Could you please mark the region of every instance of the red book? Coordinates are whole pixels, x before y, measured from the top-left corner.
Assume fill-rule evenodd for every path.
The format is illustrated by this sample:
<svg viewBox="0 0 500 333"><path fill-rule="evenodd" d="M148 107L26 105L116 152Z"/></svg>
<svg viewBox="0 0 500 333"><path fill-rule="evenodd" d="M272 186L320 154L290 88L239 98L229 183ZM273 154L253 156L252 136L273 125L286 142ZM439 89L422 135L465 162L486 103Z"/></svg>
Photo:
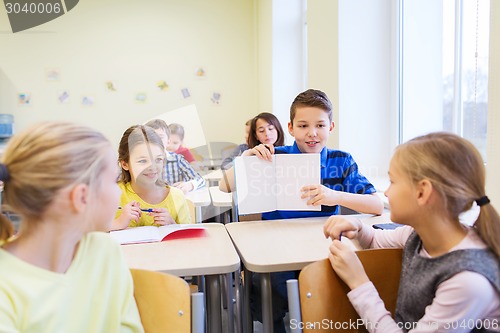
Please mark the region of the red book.
<svg viewBox="0 0 500 333"><path fill-rule="evenodd" d="M134 227L110 232L111 237L121 244L132 244L137 243L158 242L176 239L200 237L204 236L206 228L204 226L195 224L169 224L171 225L159 226L150 226Z"/></svg>

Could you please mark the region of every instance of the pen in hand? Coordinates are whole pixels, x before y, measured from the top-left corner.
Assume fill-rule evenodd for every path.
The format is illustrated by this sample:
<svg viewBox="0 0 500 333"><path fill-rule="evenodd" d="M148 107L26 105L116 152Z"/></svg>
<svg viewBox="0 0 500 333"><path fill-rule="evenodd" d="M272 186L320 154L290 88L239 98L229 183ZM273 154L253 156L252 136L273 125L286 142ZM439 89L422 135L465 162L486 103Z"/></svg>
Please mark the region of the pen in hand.
<svg viewBox="0 0 500 333"><path fill-rule="evenodd" d="M153 209L152 208L144 209L140 208L141 211L144 212L153 212ZM121 205L120 207L119 205L118 209L122 209Z"/></svg>

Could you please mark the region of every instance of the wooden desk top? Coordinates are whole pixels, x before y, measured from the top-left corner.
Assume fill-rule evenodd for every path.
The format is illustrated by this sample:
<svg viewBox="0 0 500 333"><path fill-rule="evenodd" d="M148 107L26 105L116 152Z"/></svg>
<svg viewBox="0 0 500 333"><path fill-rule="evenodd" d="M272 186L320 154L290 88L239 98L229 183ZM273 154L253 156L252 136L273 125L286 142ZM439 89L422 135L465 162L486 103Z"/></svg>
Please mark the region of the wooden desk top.
<svg viewBox="0 0 500 333"><path fill-rule="evenodd" d="M203 226L206 227L206 235L202 237L183 239L170 240L162 242L138 244L120 245L130 268L160 271L180 276L190 276L220 274L224 274L236 271L240 265L240 260L228 234L223 224L215 223L204 223Z"/></svg>
<svg viewBox="0 0 500 333"><path fill-rule="evenodd" d="M218 170L214 170L204 175L203 176L204 179L208 181L212 180L214 181L218 181L222 179L223 177L223 171L220 169L216 169Z"/></svg>
<svg viewBox="0 0 500 333"><path fill-rule="evenodd" d="M323 231L323 225L328 217L312 218L243 222L226 224L226 227L245 266L251 271L259 273L295 270L300 270L308 264L328 257L331 240L325 238ZM364 222L369 224L386 222L390 221L387 214L380 217L366 218ZM359 242L343 238L355 248L360 249Z"/></svg>
<svg viewBox="0 0 500 333"><path fill-rule="evenodd" d="M188 199L193 202L194 206L200 207L203 206L207 206L211 204L211 197L209 191L207 187L202 187L202 188L189 192L185 194L186 199Z"/></svg>
<svg viewBox="0 0 500 333"><path fill-rule="evenodd" d="M209 189L210 195L212 199L212 204L217 207L232 207L232 193L228 193L224 192L221 191L218 186L210 186Z"/></svg>

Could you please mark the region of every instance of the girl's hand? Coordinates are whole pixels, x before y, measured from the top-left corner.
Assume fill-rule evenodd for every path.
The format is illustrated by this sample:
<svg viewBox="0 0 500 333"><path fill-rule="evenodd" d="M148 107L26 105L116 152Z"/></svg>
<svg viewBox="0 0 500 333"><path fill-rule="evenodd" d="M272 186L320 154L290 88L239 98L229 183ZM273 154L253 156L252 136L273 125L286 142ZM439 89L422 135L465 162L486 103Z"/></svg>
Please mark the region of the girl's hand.
<svg viewBox="0 0 500 333"><path fill-rule="evenodd" d="M275 153L274 146L269 144L261 144L251 149L249 149L242 153L242 156L256 156L260 159L270 161L272 161L272 155Z"/></svg>
<svg viewBox="0 0 500 333"><path fill-rule="evenodd" d="M194 188L194 187L193 183L189 182L176 182L178 183L174 183L173 186L182 190L184 194L193 190Z"/></svg>
<svg viewBox="0 0 500 333"><path fill-rule="evenodd" d="M340 235L344 236L350 239L357 238L358 232L362 229L363 225L360 219L355 217L337 216L334 215L328 218L323 227L324 236L333 240L340 239Z"/></svg>
<svg viewBox="0 0 500 333"><path fill-rule="evenodd" d="M153 208L153 212L147 213L154 218L154 224L162 226L161 225L173 224L177 223L175 221L170 214L167 208Z"/></svg>
<svg viewBox="0 0 500 333"><path fill-rule="evenodd" d="M121 208L122 212L118 218L113 221L112 226L112 230L118 230L127 228L132 220L138 221L142 213L140 209L140 204L136 201L131 201Z"/></svg>
<svg viewBox="0 0 500 333"><path fill-rule="evenodd" d="M337 205L339 201L338 198L340 194L339 192L328 188L326 186L319 184L311 185L305 186L301 188L302 195L301 196L302 199L309 198L307 204L312 206L325 205L332 206Z"/></svg>
<svg viewBox="0 0 500 333"><path fill-rule="evenodd" d="M130 223L130 221L134 220L138 221L142 213L140 209L140 204L136 201L132 201L123 206L122 208L122 212L121 216L122 216L127 219L128 223Z"/></svg>
<svg viewBox="0 0 500 333"><path fill-rule="evenodd" d="M351 290L369 281L365 271L358 257L352 249L347 245L338 240L334 240L330 246L329 260L333 268L339 277L348 285Z"/></svg>

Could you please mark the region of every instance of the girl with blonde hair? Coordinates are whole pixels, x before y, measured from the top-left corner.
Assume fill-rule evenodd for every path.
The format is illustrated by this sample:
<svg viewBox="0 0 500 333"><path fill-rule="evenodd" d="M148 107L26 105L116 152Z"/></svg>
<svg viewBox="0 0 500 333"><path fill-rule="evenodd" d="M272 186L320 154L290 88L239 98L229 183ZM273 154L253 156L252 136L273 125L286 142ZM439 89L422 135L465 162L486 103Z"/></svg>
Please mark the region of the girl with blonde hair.
<svg viewBox="0 0 500 333"><path fill-rule="evenodd" d="M484 164L478 151L470 142L454 134L440 132L417 137L397 147L389 167L390 186L385 193L389 200L392 221L406 225L395 230L375 230L356 219L332 217L325 223L324 234L333 240L329 257L332 267L351 289L348 296L352 304L371 332L441 332L498 331L500 318L500 217L485 194L485 173ZM386 309L375 288L368 278L355 253L340 241L341 235L350 238L357 238L364 248L403 248L403 261L396 310L394 320ZM479 207L479 215L473 226L466 226L459 221L459 215L469 210L474 203Z"/></svg>
<svg viewBox="0 0 500 333"><path fill-rule="evenodd" d="M103 332L143 332L133 293L133 281L118 244L102 231L109 230L120 196L120 191L116 183L117 172L116 156L110 143L101 133L89 128L70 123L48 122L36 125L12 137L7 145L0 168L0 180L4 182L4 203L10 210L20 215L22 221L18 232L14 234L13 227L2 213L0 217L0 332L22 332L27 333L50 332Z"/></svg>

